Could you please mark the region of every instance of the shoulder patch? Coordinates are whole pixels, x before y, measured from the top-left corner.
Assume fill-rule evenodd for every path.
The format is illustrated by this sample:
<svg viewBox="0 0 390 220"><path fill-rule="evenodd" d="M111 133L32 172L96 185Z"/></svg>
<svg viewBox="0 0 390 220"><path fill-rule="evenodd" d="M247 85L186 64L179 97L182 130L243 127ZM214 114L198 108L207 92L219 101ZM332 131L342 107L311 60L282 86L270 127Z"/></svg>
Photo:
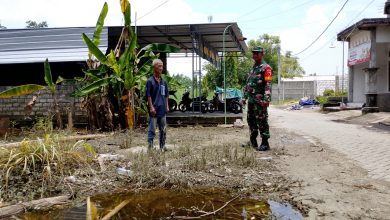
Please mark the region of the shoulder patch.
<svg viewBox="0 0 390 220"><path fill-rule="evenodd" d="M268 66L265 71L264 78L266 83L267 82L271 82L272 80L272 71L271 67Z"/></svg>

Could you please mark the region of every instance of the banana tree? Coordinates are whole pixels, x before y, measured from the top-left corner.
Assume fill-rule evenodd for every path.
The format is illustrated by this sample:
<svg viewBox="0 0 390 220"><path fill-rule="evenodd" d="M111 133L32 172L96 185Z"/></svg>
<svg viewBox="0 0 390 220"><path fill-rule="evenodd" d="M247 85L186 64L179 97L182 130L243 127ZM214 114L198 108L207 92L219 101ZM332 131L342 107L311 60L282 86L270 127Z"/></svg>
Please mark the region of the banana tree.
<svg viewBox="0 0 390 220"><path fill-rule="evenodd" d="M100 97L97 99L110 102L108 98L104 99L102 97L112 97L116 101L115 105L119 107L117 113L126 119L129 128L134 128L135 122L135 110L139 98L135 90L139 90L139 86L145 84L147 74L151 72L153 59L159 56L154 52L177 52L179 49L173 46L155 43L148 45L144 48L138 49L137 41L137 37L130 25L131 6L128 0L121 0L120 3L125 22L117 45L107 56L98 48L101 29L103 28L105 16L108 10L107 3L104 4L103 8L98 20L93 38L91 39L85 34L81 35L89 50L90 58L87 62L89 69L86 73L86 77L84 81L85 85L73 93L74 96L83 97L90 100L94 97ZM125 111L121 110L121 100L127 100L125 106ZM105 115L111 116L115 114L110 113Z"/></svg>
<svg viewBox="0 0 390 220"><path fill-rule="evenodd" d="M36 84L28 84L15 87L7 90L0 93L0 98L10 98L24 95L31 94L40 90L43 90L48 89L52 95L54 101L53 105L55 106L53 107L57 122L57 126L62 129L62 121L59 108L56 91L56 85L62 82L64 79L60 77L58 79L56 82L53 82L52 75L49 62L47 58L44 63L44 79L47 85L47 86L40 85Z"/></svg>

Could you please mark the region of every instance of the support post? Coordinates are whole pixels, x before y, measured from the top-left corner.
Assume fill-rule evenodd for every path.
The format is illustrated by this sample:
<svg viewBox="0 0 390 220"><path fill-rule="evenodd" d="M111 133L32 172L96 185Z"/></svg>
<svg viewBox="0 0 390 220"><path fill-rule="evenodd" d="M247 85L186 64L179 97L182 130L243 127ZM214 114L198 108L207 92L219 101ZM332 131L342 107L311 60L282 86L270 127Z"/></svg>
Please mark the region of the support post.
<svg viewBox="0 0 390 220"><path fill-rule="evenodd" d="M229 27L233 26L230 24L225 27L223 34L223 73L224 89L224 112L225 126L227 123L226 110L226 95L227 97L226 90L226 65L225 48L225 34Z"/></svg>

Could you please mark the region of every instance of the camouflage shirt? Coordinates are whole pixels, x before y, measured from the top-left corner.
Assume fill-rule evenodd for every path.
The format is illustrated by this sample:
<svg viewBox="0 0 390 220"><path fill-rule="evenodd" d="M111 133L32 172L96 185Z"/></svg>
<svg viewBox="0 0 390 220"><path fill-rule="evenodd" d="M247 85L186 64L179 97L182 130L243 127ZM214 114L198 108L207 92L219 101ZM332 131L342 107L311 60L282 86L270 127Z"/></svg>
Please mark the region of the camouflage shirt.
<svg viewBox="0 0 390 220"><path fill-rule="evenodd" d="M272 73L272 68L267 64L263 61L258 65L253 67L252 71L248 74L247 83L244 89L244 98L248 100L248 104L249 103L259 104L260 106L267 107L271 99L271 95Z"/></svg>

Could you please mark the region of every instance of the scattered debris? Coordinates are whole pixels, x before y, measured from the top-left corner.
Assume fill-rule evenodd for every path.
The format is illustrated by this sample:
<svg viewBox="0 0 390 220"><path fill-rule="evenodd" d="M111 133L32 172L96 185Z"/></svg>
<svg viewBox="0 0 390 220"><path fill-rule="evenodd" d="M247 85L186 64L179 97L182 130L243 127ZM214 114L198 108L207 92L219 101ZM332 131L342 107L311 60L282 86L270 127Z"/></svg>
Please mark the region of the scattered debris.
<svg viewBox="0 0 390 220"><path fill-rule="evenodd" d="M234 127L239 128L243 128L244 126L244 124L242 120L240 119L236 119L236 120L233 125Z"/></svg>

